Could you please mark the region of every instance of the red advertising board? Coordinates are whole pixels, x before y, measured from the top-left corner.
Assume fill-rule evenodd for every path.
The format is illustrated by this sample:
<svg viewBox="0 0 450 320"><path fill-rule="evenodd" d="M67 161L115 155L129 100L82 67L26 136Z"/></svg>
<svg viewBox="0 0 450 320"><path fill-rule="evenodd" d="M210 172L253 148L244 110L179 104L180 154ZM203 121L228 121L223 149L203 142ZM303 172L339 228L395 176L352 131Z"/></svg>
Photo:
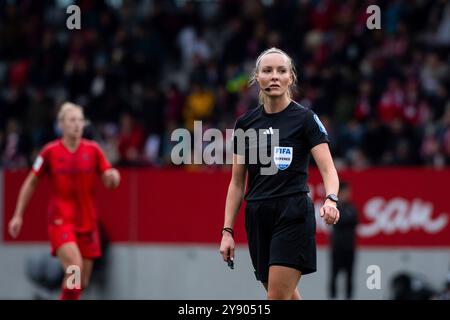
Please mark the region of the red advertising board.
<svg viewBox="0 0 450 320"><path fill-rule="evenodd" d="M181 243L218 244L223 220L225 199L231 171L189 171L181 169L122 169L122 185L114 191L104 189L100 182L96 198L101 220L112 242L150 243ZM353 201L359 212L358 241L359 246L426 247L450 247L450 204L447 185L450 180L450 169L438 170L419 168L376 168L362 171L343 171L339 173L340 178L349 182L353 190ZM13 212L18 192L26 175L25 171L15 172L4 171L4 192L3 239L8 242L46 241L46 211L49 194L48 186L45 177L38 187L25 213L23 232L17 240L12 240L6 232L8 222ZM322 202L324 192L319 172L311 169L309 182L312 196L318 210ZM317 214L317 237L318 245L326 245L329 227L324 225ZM242 207L236 227L236 240L241 243L246 241L244 226L244 212Z"/></svg>

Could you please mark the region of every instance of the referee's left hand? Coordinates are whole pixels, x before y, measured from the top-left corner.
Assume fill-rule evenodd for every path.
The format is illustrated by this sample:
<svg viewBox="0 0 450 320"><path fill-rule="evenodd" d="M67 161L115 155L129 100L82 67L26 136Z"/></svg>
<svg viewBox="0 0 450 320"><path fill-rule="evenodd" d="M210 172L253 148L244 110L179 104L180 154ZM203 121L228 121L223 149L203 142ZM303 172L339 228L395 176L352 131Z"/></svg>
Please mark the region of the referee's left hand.
<svg viewBox="0 0 450 320"><path fill-rule="evenodd" d="M324 204L320 209L320 216L324 219L325 223L330 225L335 224L337 223L340 217L340 215L339 211L336 207L336 203L327 199Z"/></svg>

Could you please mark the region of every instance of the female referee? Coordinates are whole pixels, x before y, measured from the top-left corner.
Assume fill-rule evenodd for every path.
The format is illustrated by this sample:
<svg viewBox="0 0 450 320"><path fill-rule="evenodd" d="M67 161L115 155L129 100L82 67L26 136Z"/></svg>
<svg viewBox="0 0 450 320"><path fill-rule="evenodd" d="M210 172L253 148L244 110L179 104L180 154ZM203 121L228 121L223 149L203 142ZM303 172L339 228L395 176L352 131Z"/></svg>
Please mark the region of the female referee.
<svg viewBox="0 0 450 320"><path fill-rule="evenodd" d="M338 176L329 150L327 132L317 116L310 110L291 100L291 87L296 85L296 72L291 58L280 49L270 48L262 53L256 61L250 84L258 83L260 90L260 106L249 111L237 120L235 129L249 130L247 129L264 130L265 134L271 135L277 128L279 135L279 145L270 147L271 142L267 143L272 152L272 160L278 169L273 175L262 175L260 170L263 165L245 162L248 157L249 148L256 149L245 141L245 153L239 153L235 135L232 175L226 200L224 224L220 249L220 253L225 261L233 261L235 248L233 227L244 196L246 177L248 173L246 200L245 221L251 259L257 280L261 281L267 292L267 299L301 299L297 286L302 275L316 271L315 215L312 201L308 195L307 174L310 152L314 158L322 177L327 195L319 214L327 224L335 224L339 219L339 212L337 208L339 183Z"/></svg>
<svg viewBox="0 0 450 320"><path fill-rule="evenodd" d="M61 300L78 300L83 289L87 288L93 265L93 259L99 258L101 254L96 211L93 197L93 193L97 175L101 175L104 185L109 188L116 188L120 182L120 173L112 167L97 144L92 141L82 139L83 129L85 124L83 112L80 106L68 102L63 104L58 114L58 124L62 132L62 139L51 142L44 147L35 161L32 169L22 186L19 194L14 215L9 224L9 233L14 239L19 235L22 225L25 208L35 189L41 176L45 174L49 176L51 195L49 210L48 232L51 245L51 254L57 256L66 273L62 286ZM77 266L81 274L79 287L76 282L68 284L68 279L71 273L69 266Z"/></svg>

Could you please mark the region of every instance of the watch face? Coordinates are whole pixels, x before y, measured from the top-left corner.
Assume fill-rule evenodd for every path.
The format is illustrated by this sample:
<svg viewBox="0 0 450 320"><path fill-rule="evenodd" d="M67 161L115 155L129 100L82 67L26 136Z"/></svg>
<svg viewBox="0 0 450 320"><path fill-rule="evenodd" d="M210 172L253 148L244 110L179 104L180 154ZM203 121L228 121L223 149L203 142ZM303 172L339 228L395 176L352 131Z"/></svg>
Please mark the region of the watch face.
<svg viewBox="0 0 450 320"><path fill-rule="evenodd" d="M335 202L338 202L338 199L336 195L330 194L332 195L328 195L327 198Z"/></svg>

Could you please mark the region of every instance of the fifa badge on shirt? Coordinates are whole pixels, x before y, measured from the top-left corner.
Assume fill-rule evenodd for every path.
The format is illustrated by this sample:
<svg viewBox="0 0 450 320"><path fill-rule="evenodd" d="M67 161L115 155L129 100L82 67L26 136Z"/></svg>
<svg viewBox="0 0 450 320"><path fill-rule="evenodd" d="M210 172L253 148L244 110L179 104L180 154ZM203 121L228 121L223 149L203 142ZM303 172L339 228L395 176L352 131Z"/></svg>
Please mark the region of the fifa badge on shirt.
<svg viewBox="0 0 450 320"><path fill-rule="evenodd" d="M274 147L274 162L276 166L279 170L284 170L289 167L292 161L293 155L293 148L291 147Z"/></svg>

